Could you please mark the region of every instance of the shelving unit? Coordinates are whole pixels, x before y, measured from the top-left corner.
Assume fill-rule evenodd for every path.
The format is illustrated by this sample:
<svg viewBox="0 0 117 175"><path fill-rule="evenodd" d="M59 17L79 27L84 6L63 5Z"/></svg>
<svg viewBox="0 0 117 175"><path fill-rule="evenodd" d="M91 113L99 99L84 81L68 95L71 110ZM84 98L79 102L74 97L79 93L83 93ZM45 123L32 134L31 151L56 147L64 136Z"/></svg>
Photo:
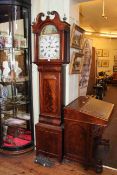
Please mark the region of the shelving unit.
<svg viewBox="0 0 117 175"><path fill-rule="evenodd" d="M6 151L12 154L18 154L29 151L29 150L33 149L34 142L33 139L33 126L32 107L31 84L31 60L30 56L31 54L30 31L30 12L31 2L26 0L18 1L0 1L0 59L0 149L4 152Z"/></svg>

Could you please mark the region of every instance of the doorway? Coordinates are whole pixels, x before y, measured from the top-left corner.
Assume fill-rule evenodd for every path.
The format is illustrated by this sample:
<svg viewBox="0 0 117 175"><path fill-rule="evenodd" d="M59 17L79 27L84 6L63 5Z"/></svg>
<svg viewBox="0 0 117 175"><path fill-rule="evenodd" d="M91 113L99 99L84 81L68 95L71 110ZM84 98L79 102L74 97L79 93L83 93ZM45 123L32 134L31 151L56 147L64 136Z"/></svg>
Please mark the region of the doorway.
<svg viewBox="0 0 117 175"><path fill-rule="evenodd" d="M117 14L117 10L113 7L117 7L117 3L115 0L112 4L111 0L96 0L94 1L80 3L79 9L80 13L80 27L81 27L86 31L85 34L86 37L92 40L92 46L95 47L96 51L96 59L97 74L98 76L100 72L105 72L108 76L112 76L117 73L117 28L116 24ZM103 164L110 167L115 168L117 169L117 153L116 149L117 143L116 139L117 137L116 131L117 123L117 104L116 100L117 96L116 94L117 90L117 81L114 85L110 85L107 87L107 91L103 99L103 100L114 104L114 110L111 118L112 118L108 126L105 130L103 136L104 139L109 139L110 143L110 145L109 149L104 149L104 151L101 147L99 153L103 160ZM113 8L113 11L108 10Z"/></svg>

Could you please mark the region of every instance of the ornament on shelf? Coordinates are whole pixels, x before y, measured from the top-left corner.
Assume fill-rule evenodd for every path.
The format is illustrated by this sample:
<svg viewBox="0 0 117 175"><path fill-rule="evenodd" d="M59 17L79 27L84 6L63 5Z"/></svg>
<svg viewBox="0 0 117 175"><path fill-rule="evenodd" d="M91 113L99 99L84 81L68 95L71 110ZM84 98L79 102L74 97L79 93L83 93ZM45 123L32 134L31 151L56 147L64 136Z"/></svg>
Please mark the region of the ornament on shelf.
<svg viewBox="0 0 117 175"><path fill-rule="evenodd" d="M9 78L10 69L8 63L8 61L3 61L3 73L2 78L3 76L3 81L4 81Z"/></svg>

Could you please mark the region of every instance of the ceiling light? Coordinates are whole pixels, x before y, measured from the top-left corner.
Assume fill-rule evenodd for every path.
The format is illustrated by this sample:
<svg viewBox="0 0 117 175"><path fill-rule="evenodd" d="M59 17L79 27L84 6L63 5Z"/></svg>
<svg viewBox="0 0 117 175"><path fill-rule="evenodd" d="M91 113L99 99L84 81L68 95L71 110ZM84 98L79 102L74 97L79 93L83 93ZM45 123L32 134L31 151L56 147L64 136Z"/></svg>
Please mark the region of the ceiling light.
<svg viewBox="0 0 117 175"><path fill-rule="evenodd" d="M107 33L95 32L85 31L85 35L91 35L95 37L96 36L97 36L100 37L98 36L102 37L115 38L117 38L117 34L111 33Z"/></svg>
<svg viewBox="0 0 117 175"><path fill-rule="evenodd" d="M102 0L102 17L105 19L107 19L107 16L105 14L105 2L106 1Z"/></svg>
<svg viewBox="0 0 117 175"><path fill-rule="evenodd" d="M112 34L100 33L99 35L103 37L116 38L117 38L117 35L116 34Z"/></svg>
<svg viewBox="0 0 117 175"><path fill-rule="evenodd" d="M92 35L94 33L87 31L84 33L87 35Z"/></svg>

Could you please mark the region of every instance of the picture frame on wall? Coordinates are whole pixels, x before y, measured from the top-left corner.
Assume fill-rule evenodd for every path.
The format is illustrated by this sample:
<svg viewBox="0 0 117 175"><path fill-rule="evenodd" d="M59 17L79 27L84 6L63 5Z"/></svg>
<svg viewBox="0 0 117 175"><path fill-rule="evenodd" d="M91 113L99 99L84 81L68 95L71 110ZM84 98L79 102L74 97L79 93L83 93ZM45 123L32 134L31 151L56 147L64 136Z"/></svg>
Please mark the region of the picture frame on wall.
<svg viewBox="0 0 117 175"><path fill-rule="evenodd" d="M109 51L107 49L103 49L103 57L109 57Z"/></svg>
<svg viewBox="0 0 117 175"><path fill-rule="evenodd" d="M114 55L114 66L117 66L117 55Z"/></svg>
<svg viewBox="0 0 117 175"><path fill-rule="evenodd" d="M70 65L70 74L80 74L82 69L82 65L83 61L82 63L82 57L83 55L77 52L73 51Z"/></svg>
<svg viewBox="0 0 117 175"><path fill-rule="evenodd" d="M101 49L97 49L96 52L98 57L102 57L103 55L103 50Z"/></svg>
<svg viewBox="0 0 117 175"><path fill-rule="evenodd" d="M100 67L102 67L102 60L98 60L97 62L97 66Z"/></svg>
<svg viewBox="0 0 117 175"><path fill-rule="evenodd" d="M114 62L114 66L117 66L117 60L115 61Z"/></svg>
<svg viewBox="0 0 117 175"><path fill-rule="evenodd" d="M117 61L117 55L114 55L114 61Z"/></svg>
<svg viewBox="0 0 117 175"><path fill-rule="evenodd" d="M101 66L104 67L109 67L109 60L102 60L101 62Z"/></svg>
<svg viewBox="0 0 117 175"><path fill-rule="evenodd" d="M83 45L83 39L84 35L83 37L84 30L85 29L83 29L77 25L75 24L73 24L71 32L70 43L71 48L80 49L82 49Z"/></svg>
<svg viewBox="0 0 117 175"><path fill-rule="evenodd" d="M117 72L117 66L113 66L113 72Z"/></svg>

